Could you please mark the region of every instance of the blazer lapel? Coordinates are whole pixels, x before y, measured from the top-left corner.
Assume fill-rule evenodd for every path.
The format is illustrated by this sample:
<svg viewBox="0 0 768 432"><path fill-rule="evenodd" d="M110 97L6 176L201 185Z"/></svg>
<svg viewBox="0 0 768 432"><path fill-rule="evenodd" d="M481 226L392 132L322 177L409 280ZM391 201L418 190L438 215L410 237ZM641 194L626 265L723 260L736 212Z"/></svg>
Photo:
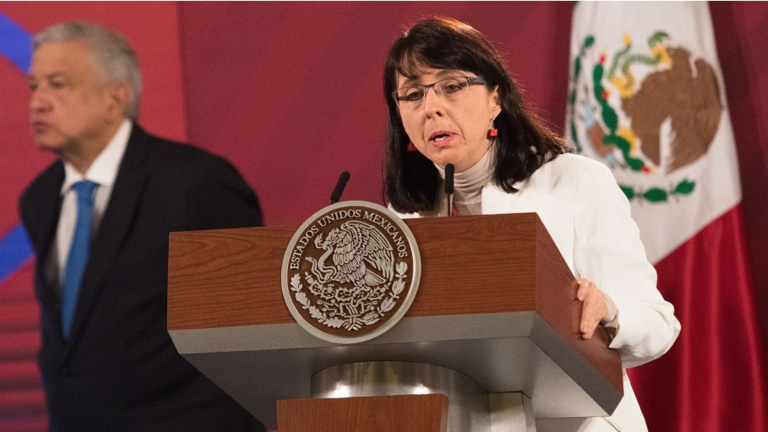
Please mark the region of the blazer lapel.
<svg viewBox="0 0 768 432"><path fill-rule="evenodd" d="M35 275L38 288L37 292L42 308L49 309L49 313L44 316L59 316L60 296L57 291L57 282L48 280L47 273L49 265L48 261L51 254L51 248L54 243L61 207L61 187L64 180L64 171L62 162L56 162L36 193L39 198L34 205L33 213L37 219L34 231L28 233L34 248L36 257ZM59 330L55 332L61 337L60 320L53 320L52 324Z"/></svg>
<svg viewBox="0 0 768 432"><path fill-rule="evenodd" d="M117 256L117 252L126 236L132 221L136 213L147 175L143 165L147 150L147 134L135 124L118 172L109 202L100 226L91 244L89 260L84 274L71 334L71 342L75 342L99 293L99 287L107 271Z"/></svg>

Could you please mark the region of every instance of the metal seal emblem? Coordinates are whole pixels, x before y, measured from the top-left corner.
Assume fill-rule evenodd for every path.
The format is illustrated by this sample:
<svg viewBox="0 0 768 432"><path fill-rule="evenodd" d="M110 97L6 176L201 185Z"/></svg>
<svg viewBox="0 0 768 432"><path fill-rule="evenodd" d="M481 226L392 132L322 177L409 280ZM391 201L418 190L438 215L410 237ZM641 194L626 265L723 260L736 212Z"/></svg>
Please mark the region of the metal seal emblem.
<svg viewBox="0 0 768 432"><path fill-rule="evenodd" d="M399 217L386 208L376 204L360 201L347 201L329 206L312 215L294 234L284 255L281 277L283 294L287 307L296 321L308 332L319 338L330 342L349 344L363 342L379 336L394 326L407 312L416 294L420 277L421 265L419 251L411 231Z"/></svg>

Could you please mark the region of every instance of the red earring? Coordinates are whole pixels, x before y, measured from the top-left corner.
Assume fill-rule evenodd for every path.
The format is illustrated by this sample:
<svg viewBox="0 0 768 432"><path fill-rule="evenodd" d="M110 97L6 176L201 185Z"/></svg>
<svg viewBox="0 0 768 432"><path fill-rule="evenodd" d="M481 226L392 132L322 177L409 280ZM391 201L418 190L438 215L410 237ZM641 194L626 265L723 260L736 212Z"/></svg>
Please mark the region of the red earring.
<svg viewBox="0 0 768 432"><path fill-rule="evenodd" d="M410 152L416 152L418 151L415 145L412 142L409 142L408 146L407 144L407 151Z"/></svg>
<svg viewBox="0 0 768 432"><path fill-rule="evenodd" d="M490 138L497 137L498 135L498 129L496 129L494 125L495 119L494 120L493 118L491 127L488 132L488 137Z"/></svg>

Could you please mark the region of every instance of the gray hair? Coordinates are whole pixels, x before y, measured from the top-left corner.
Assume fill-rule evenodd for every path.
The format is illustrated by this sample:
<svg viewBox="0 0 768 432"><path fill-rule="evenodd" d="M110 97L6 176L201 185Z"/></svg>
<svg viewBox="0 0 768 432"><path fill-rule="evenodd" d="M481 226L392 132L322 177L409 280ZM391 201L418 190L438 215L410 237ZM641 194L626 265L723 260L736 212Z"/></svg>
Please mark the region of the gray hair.
<svg viewBox="0 0 768 432"><path fill-rule="evenodd" d="M125 108L124 115L131 120L135 119L138 115L142 86L142 80L136 53L123 36L118 33L88 22L66 22L53 25L34 35L32 42L33 51L48 43L66 42L84 40L89 46L96 59L97 66L105 73L107 79L122 81L128 84L132 91L132 98Z"/></svg>

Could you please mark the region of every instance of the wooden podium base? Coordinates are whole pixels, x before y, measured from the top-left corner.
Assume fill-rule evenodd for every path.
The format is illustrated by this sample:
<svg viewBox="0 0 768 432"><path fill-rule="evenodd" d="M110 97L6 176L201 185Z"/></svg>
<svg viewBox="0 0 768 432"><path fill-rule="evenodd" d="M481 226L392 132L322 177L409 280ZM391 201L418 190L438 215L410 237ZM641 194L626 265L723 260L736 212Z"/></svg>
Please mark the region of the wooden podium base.
<svg viewBox="0 0 768 432"><path fill-rule="evenodd" d="M521 392L490 394L465 374L440 366L410 362L372 361L338 365L319 371L312 376L311 399L283 400L277 404L278 431L329 432L355 431L366 432L396 431L433 432L535 432L535 423L531 400ZM297 427L282 428L290 424Z"/></svg>
<svg viewBox="0 0 768 432"><path fill-rule="evenodd" d="M428 394L426 395L410 395L357 397L330 399L301 399L281 400L277 402L278 432L355 432L366 431L389 432L447 432L448 398L441 394Z"/></svg>

